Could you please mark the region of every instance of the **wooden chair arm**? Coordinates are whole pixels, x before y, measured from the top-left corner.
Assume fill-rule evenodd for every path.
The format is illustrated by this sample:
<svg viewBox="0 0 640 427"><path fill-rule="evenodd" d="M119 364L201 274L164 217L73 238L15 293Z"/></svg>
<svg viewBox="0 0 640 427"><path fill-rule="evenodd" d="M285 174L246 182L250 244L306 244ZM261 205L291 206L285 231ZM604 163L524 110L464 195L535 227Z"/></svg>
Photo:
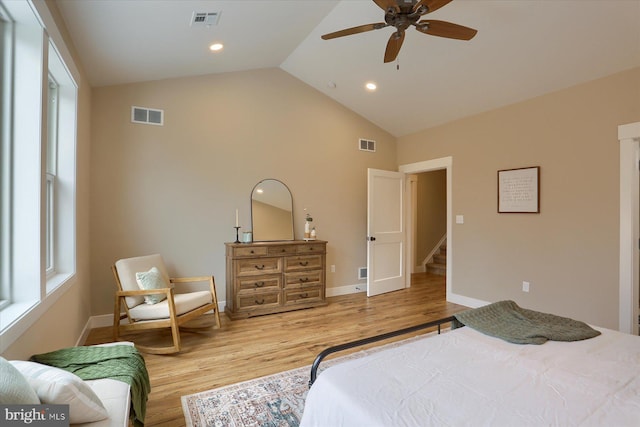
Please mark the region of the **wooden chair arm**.
<svg viewBox="0 0 640 427"><path fill-rule="evenodd" d="M174 278L170 278L170 282L176 284L186 283L203 282L208 282L208 287L213 299L217 302L215 287L215 281L214 276L198 276L194 277Z"/></svg>
<svg viewBox="0 0 640 427"><path fill-rule="evenodd" d="M184 283L199 282L208 281L212 279L212 276L197 276L195 277L190 277L174 278L170 278L170 282L173 283Z"/></svg>
<svg viewBox="0 0 640 427"><path fill-rule="evenodd" d="M120 291L116 291L116 296L120 297L133 296L139 296L159 294L166 294L168 298L172 292L172 288L158 288L160 289L148 290L142 290Z"/></svg>

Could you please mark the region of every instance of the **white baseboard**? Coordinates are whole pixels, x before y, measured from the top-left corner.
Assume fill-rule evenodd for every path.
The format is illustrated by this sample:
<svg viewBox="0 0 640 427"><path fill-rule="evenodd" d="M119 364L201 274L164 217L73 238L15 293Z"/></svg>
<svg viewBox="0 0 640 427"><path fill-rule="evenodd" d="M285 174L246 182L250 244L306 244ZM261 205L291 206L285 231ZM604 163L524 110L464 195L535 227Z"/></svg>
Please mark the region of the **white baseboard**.
<svg viewBox="0 0 640 427"><path fill-rule="evenodd" d="M358 284L348 285L344 286L327 288L326 291L326 296L329 297L339 296L343 295L352 294L360 292L366 292L367 287L366 283L362 283Z"/></svg>
<svg viewBox="0 0 640 427"><path fill-rule="evenodd" d="M488 302L472 298L457 294L451 293L447 296L447 301L450 302L472 308L476 308L490 304Z"/></svg>

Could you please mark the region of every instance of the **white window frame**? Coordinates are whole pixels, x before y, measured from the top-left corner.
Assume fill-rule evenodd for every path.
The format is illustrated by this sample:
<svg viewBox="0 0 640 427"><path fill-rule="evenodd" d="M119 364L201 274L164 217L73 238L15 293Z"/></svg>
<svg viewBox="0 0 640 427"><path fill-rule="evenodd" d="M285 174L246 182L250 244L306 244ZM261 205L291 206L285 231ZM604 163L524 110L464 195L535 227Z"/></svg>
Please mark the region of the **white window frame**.
<svg viewBox="0 0 640 427"><path fill-rule="evenodd" d="M9 143L11 133L8 124L11 120L11 109L12 89L11 85L12 77L11 61L13 44L12 27L8 14L0 3L0 88L3 88L0 95L0 183L8 184L11 174L11 151ZM11 241L9 211L11 191L0 191L0 311L8 306L11 300L10 271L7 267L10 259L7 249Z"/></svg>
<svg viewBox="0 0 640 427"><path fill-rule="evenodd" d="M58 150L57 147L58 132L59 86L54 77L49 73L48 81L47 100L47 134L46 161L45 190L45 209L46 213L45 222L45 244L46 252L45 261L46 275L48 279L54 276L56 272L56 223L56 212L57 208L56 197L56 185L57 163Z"/></svg>
<svg viewBox="0 0 640 427"><path fill-rule="evenodd" d="M12 37L9 43L3 43L0 53L11 61L1 61L0 84L0 118L2 122L0 171L3 185L0 197L0 297L9 296L0 303L0 354L4 351L32 326L76 281L76 141L77 135L78 71L45 2L33 0L13 1L0 0L1 15L9 24L0 26L0 30ZM58 84L58 94L55 129L51 130L48 121L50 109L48 102L49 74ZM48 149L53 154L52 171L48 167ZM48 135L51 131L56 133L55 143L49 144ZM47 262L48 254L52 254L52 263Z"/></svg>

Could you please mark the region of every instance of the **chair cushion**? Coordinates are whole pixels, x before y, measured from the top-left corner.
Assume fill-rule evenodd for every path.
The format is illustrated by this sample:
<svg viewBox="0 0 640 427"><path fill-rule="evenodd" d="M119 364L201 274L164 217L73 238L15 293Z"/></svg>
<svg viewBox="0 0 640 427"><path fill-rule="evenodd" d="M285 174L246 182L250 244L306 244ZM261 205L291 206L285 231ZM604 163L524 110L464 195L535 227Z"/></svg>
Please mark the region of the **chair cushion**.
<svg viewBox="0 0 640 427"><path fill-rule="evenodd" d="M171 285L164 279L157 267L153 266L149 271L141 272L136 272L136 280L140 289L143 290L151 290L167 288ZM144 302L147 304L156 304L166 299L166 294L153 294L144 296Z"/></svg>
<svg viewBox="0 0 640 427"><path fill-rule="evenodd" d="M183 314L207 304L212 303L212 295L210 291L198 291L187 293L174 295L174 301L177 315ZM168 299L159 303L151 305L145 304L141 304L134 307L129 310L131 317L136 320L154 320L168 318L169 316Z"/></svg>
<svg viewBox="0 0 640 427"><path fill-rule="evenodd" d="M121 284L122 290L127 291L140 290L136 278L136 273L139 272L149 271L152 267L156 267L160 272L167 283L171 282L162 256L158 254L143 256L118 260L115 265ZM145 302L143 296L132 296L124 298L129 309Z"/></svg>

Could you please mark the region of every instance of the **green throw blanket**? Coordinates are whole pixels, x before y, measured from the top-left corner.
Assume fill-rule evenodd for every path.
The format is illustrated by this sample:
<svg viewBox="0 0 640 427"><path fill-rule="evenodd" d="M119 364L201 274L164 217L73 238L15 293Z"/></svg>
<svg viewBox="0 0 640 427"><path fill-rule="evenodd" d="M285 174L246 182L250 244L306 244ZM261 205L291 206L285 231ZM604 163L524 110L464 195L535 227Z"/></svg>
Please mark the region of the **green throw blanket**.
<svg viewBox="0 0 640 427"><path fill-rule="evenodd" d="M89 380L109 378L121 381L131 385L131 409L130 416L135 426L143 426L145 415L147 398L150 391L150 383L144 359L133 345L115 345L113 346L96 346L72 347L32 356L31 360L40 363L64 369L77 375L84 380Z"/></svg>
<svg viewBox="0 0 640 427"><path fill-rule="evenodd" d="M515 344L544 344L547 340L564 341L577 341L595 337L602 334L585 323L571 319L521 308L514 301L502 301L479 308L465 311L455 315L456 319L463 324L487 335L493 336Z"/></svg>

